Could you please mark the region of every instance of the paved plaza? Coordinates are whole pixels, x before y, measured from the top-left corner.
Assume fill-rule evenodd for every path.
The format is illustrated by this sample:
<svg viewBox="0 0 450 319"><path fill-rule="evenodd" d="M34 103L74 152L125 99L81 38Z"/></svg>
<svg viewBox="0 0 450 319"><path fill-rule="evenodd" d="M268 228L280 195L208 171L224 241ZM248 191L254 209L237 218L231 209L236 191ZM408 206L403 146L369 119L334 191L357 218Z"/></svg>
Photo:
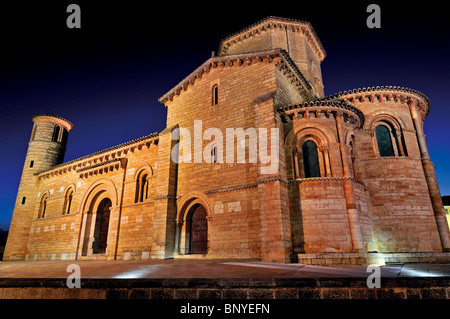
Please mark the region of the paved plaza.
<svg viewBox="0 0 450 319"><path fill-rule="evenodd" d="M81 269L81 278L129 279L140 278L310 278L367 277L371 272L365 267L331 267L296 264L283 264L263 262L252 260L181 259L170 259L166 260L92 261L0 261L0 278L67 278L70 273L66 270L70 264L77 264ZM381 267L381 276L393 278L400 277L450 277L450 264L399 263L395 264L388 264Z"/></svg>

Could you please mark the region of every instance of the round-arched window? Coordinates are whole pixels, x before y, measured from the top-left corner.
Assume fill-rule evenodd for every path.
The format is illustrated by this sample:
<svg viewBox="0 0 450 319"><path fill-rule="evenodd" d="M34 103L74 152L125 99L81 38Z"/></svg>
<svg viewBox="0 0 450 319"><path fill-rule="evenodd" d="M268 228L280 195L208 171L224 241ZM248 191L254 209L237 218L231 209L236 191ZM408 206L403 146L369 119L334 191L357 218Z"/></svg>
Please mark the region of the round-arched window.
<svg viewBox="0 0 450 319"><path fill-rule="evenodd" d="M380 157L393 156L395 156L391 136L391 134L390 129L383 125L378 125L380 126L377 126L375 131L379 152Z"/></svg>
<svg viewBox="0 0 450 319"><path fill-rule="evenodd" d="M305 178L318 177L320 177L320 168L318 154L317 145L313 141L309 140L302 145L302 149L304 166Z"/></svg>

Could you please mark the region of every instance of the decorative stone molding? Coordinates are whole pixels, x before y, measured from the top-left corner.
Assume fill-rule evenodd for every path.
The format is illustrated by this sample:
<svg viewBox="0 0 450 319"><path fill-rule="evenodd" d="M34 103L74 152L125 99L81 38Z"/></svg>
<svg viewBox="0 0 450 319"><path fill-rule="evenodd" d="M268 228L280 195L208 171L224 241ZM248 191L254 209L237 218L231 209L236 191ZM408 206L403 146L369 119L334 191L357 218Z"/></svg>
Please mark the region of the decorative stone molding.
<svg viewBox="0 0 450 319"><path fill-rule="evenodd" d="M363 88L355 89L337 93L326 97L320 100L334 100L339 99L352 104L368 101L372 103L379 103L392 101L398 103L404 103L409 104L415 102L421 114L423 119L427 116L430 110L430 102L427 96L420 92L412 89L395 86L377 86L375 87Z"/></svg>
<svg viewBox="0 0 450 319"><path fill-rule="evenodd" d="M268 183L278 181L287 184L288 182L289 181L278 176L272 176L270 177L263 178L258 180L257 183L258 184Z"/></svg>
<svg viewBox="0 0 450 319"><path fill-rule="evenodd" d="M359 161L364 162L376 161L380 161L393 162L399 160L404 160L421 161L421 158L417 157L405 156L389 156L381 157L377 156L379 157L364 159L359 159Z"/></svg>
<svg viewBox="0 0 450 319"><path fill-rule="evenodd" d="M173 195L165 194L167 195L158 195L154 197L153 198L154 202L156 200L171 199L177 199L177 197Z"/></svg>
<svg viewBox="0 0 450 319"><path fill-rule="evenodd" d="M258 180L257 182L253 184L237 185L221 188L209 190L204 191L203 193L207 195L215 194L220 193L236 191L248 189L255 188L260 184L262 184L277 181L287 184L288 184L288 180L282 178L278 176L272 176L274 177L269 177Z"/></svg>
<svg viewBox="0 0 450 319"><path fill-rule="evenodd" d="M257 187L257 184L248 184L246 185L238 185L227 187L209 190L204 191L204 194L208 195L220 193L229 192L247 189L253 188Z"/></svg>
<svg viewBox="0 0 450 319"><path fill-rule="evenodd" d="M222 40L220 44L218 54L222 56L227 54L228 48L237 43L261 33L274 29L288 30L294 32L300 32L304 34L307 40L312 47L318 57L320 62L322 62L326 55L326 53L313 28L309 22L291 19L272 16L266 18L259 21L254 24L231 35Z"/></svg>
<svg viewBox="0 0 450 319"><path fill-rule="evenodd" d="M120 168L124 168L127 160L126 158L116 158L118 159L113 159L103 162L102 162L89 166L76 170L76 172L80 174L80 177L86 177L93 174L95 175L104 172L112 171Z"/></svg>
<svg viewBox="0 0 450 319"><path fill-rule="evenodd" d="M350 177L345 178L343 177L314 177L310 178L301 178L293 179L288 181L289 184L298 184L308 182L327 181L334 181L343 182L347 180L349 180L353 182L361 185L365 187L365 184L361 181L354 179L356 178Z"/></svg>
<svg viewBox="0 0 450 319"><path fill-rule="evenodd" d="M40 179L52 177L52 176L65 174L72 171L80 172L84 169L92 168L97 165L103 165L115 160L120 160L120 156L125 155L129 152L133 152L137 150L141 150L145 147L150 148L151 144L158 145L159 133L153 133L143 137L97 152L52 167L38 172L34 174Z"/></svg>
<svg viewBox="0 0 450 319"><path fill-rule="evenodd" d="M364 114L354 106L343 101L324 100L319 100L293 105L278 108L278 112L290 118L295 117L299 119L305 118L309 118L309 114L314 113L314 117L319 118L323 115L328 118L333 113L337 116L344 116L345 119L359 128L363 126L365 118Z"/></svg>
<svg viewBox="0 0 450 319"><path fill-rule="evenodd" d="M60 116L55 114L39 114L32 117L32 121L34 118L41 117L48 117L56 119L61 120L60 123L62 125L67 129L70 131L73 127L73 125L71 122Z"/></svg>
<svg viewBox="0 0 450 319"><path fill-rule="evenodd" d="M278 70L282 71L287 78L291 81L291 84L294 84L302 94L306 94L306 92L312 89L311 85L309 83L303 75L297 66L292 60L289 55L285 50L280 50L280 54L283 58L276 65Z"/></svg>
<svg viewBox="0 0 450 319"><path fill-rule="evenodd" d="M212 68L236 67L253 64L254 63L273 63L276 57L280 58L276 65L292 83L296 85L299 91L303 94L312 89L312 88L295 63L284 49L271 49L262 51L238 54L223 56L218 56L212 57L205 62L168 92L158 100L160 103L164 104L168 101L172 101L176 96L187 90L190 85L194 85L196 79L201 79L205 73L209 73Z"/></svg>

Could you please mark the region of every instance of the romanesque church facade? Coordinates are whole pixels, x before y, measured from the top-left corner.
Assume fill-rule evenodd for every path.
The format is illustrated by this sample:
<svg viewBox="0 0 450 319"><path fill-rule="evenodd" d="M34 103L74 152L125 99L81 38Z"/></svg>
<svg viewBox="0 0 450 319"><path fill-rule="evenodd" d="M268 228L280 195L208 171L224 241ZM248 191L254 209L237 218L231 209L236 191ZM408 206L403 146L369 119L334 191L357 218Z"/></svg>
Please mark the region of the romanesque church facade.
<svg viewBox="0 0 450 319"><path fill-rule="evenodd" d="M217 52L158 100L167 108L166 129L68 162L63 162L67 139L73 124L57 115L35 115L4 257L5 260L52 260L182 258L256 258L264 261L357 264L368 263L371 256L391 254L405 258L422 257L449 259L450 239L434 168L428 152L423 131L423 123L431 104L426 96L415 90L397 87L375 87L351 90L325 97L320 64L327 54L309 22L273 17L268 17L222 40ZM276 164L275 169L267 170L269 163L254 159L255 143L261 148L262 133L276 132L275 139L266 138L266 145ZM233 127L232 148L228 149L218 138L204 138L209 127L224 132ZM188 145L182 132L200 133L203 138ZM257 141L249 128L258 129ZM203 155L200 161L194 161L199 153Z"/></svg>

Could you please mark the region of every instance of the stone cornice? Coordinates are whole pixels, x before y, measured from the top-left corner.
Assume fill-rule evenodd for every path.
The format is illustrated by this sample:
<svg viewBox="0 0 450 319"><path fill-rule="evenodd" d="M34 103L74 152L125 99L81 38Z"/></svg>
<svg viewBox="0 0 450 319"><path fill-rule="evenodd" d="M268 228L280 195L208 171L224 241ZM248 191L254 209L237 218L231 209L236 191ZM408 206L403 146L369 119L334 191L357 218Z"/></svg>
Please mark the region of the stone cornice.
<svg viewBox="0 0 450 319"><path fill-rule="evenodd" d="M331 112L337 112L338 115L345 113L349 114L350 123L355 124L356 122L358 128L362 127L364 123L365 117L361 110L350 104L343 101L324 100L323 99L319 100L306 102L294 105L290 105L278 108L278 112L287 116L297 115L301 114L314 112L325 113L325 116L329 116ZM316 117L320 117L317 114Z"/></svg>
<svg viewBox="0 0 450 319"><path fill-rule="evenodd" d="M310 43L318 57L320 62L322 62L326 55L325 51L313 28L309 22L279 17L270 16L259 21L254 24L231 35L222 40L219 47L219 55L226 55L228 47L229 47L235 43L239 42L255 35L272 29L278 28L295 32L302 32L305 36L308 42Z"/></svg>
<svg viewBox="0 0 450 319"><path fill-rule="evenodd" d="M86 178L92 176L94 176L112 171L117 170L121 168L124 169L126 166L127 158L116 158L114 159L113 159L102 162L89 166L78 169L76 171L79 175L80 178Z"/></svg>
<svg viewBox="0 0 450 319"><path fill-rule="evenodd" d="M298 184L308 182L334 181L343 182L347 180L349 180L354 183L358 184L365 187L365 186L364 182L354 179L356 178L350 177L314 177L312 178L301 178L293 179L289 180L289 184Z"/></svg>
<svg viewBox="0 0 450 319"><path fill-rule="evenodd" d="M178 198L174 195L167 194L163 195L158 195L154 197L153 196L153 201L159 200L170 199L176 199Z"/></svg>
<svg viewBox="0 0 450 319"><path fill-rule="evenodd" d="M277 68L284 73L284 75L288 77L292 84L295 84L300 91L304 94L312 89L311 85L309 83L303 75L298 67L285 50L280 50L280 54L283 58L277 64Z"/></svg>
<svg viewBox="0 0 450 319"><path fill-rule="evenodd" d="M337 99L354 104L360 102L369 101L375 103L375 102L392 101L410 104L414 99L423 118L423 119L427 116L430 110L430 102L427 96L420 92L412 89L394 86L375 86L377 87L360 88L337 93L326 97L320 100L335 100Z"/></svg>
<svg viewBox="0 0 450 319"><path fill-rule="evenodd" d="M58 121L59 122L64 125L69 132L73 127L73 124L69 121L55 114L39 114L32 117L32 121L34 122L34 119L39 118L48 118L57 119Z"/></svg>
<svg viewBox="0 0 450 319"><path fill-rule="evenodd" d="M220 193L236 191L249 189L258 187L259 184L261 184L279 181L280 182L287 184L288 182L287 180L282 178L278 176L271 176L263 178L262 178L256 181L256 183L250 184L235 185L216 189L207 190L203 192L203 193L207 195Z"/></svg>
<svg viewBox="0 0 450 319"><path fill-rule="evenodd" d="M386 161L386 162L402 160L400 161L419 161L423 160L419 157L401 156L389 156L383 157L379 156L374 158L358 159L358 160L362 162L381 161Z"/></svg>
<svg viewBox="0 0 450 319"><path fill-rule="evenodd" d="M117 159L112 159L107 161L101 162L96 164L81 168L76 170L77 173L85 172L86 171L90 171L97 168L101 167L105 167L110 165L114 165L114 163L117 163L121 161L123 159L119 158L115 158Z"/></svg>
<svg viewBox="0 0 450 319"><path fill-rule="evenodd" d="M168 101L172 101L174 97L180 94L188 89L189 85L194 85L197 78L201 79L205 73L209 73L211 69L222 67L230 67L248 65L255 63L272 63L276 57L282 58L276 65L278 69L283 71L283 74L289 78L297 87L297 89L303 92L311 90L311 87L296 65L285 51L281 49L273 49L269 50L223 56L212 57L206 61L169 91L158 100L160 103L164 104Z"/></svg>
<svg viewBox="0 0 450 319"><path fill-rule="evenodd" d="M208 190L204 191L204 194L208 194L206 195L213 194L222 193L248 189L257 187L257 184L249 184L245 185L238 185L226 187L215 189Z"/></svg>
<svg viewBox="0 0 450 319"><path fill-rule="evenodd" d="M151 144L157 145L159 137L159 133L155 133L111 147L107 149L90 154L52 167L38 172L34 174L40 178L53 176L54 175L58 175L73 171L77 172L85 168L89 168L95 165L101 165L102 163L106 163L113 160L118 160L120 156L125 155L129 152L133 152L137 149L140 150L144 147L149 148Z"/></svg>

